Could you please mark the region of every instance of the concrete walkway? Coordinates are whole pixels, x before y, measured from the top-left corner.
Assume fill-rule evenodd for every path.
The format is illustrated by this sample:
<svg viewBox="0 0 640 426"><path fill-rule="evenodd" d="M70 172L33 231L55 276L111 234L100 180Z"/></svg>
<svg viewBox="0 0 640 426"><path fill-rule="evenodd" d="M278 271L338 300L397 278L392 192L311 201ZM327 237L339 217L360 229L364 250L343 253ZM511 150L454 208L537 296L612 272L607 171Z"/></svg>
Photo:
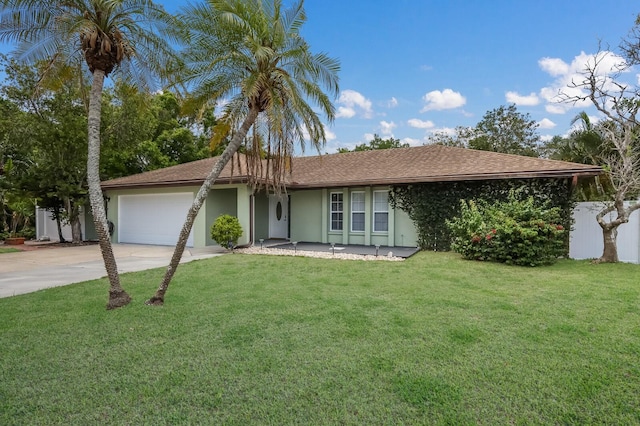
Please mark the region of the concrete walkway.
<svg viewBox="0 0 640 426"><path fill-rule="evenodd" d="M106 272L98 244L75 247L41 248L34 250L0 254L0 297L7 297L31 292L47 288L101 278L106 276ZM174 247L127 244L114 244L113 248L120 273L131 272L168 266ZM201 249L186 249L180 263L217 256L225 253L221 247L213 246Z"/></svg>
<svg viewBox="0 0 640 426"><path fill-rule="evenodd" d="M297 242L294 248L293 242L287 242L275 240L268 240L263 242L264 247L296 251L294 250L321 252L326 253L339 253L348 254L378 256L386 256L390 254L397 257L408 258L412 256L420 250L416 247L399 247L351 245L336 244L332 247L329 243L319 243ZM260 243L256 243L255 246L260 248Z"/></svg>

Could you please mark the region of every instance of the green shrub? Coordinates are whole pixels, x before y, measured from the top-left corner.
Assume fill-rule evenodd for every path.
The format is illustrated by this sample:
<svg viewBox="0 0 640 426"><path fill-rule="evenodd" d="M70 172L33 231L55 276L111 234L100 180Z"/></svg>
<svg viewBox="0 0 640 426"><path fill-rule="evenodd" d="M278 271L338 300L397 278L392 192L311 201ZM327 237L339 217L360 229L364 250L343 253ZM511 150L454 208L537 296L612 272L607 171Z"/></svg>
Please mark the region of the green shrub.
<svg viewBox="0 0 640 426"><path fill-rule="evenodd" d="M243 230L237 217L228 215L221 215L215 220L210 229L211 238L223 247L229 249L233 248L237 245L238 239L243 235Z"/></svg>
<svg viewBox="0 0 640 426"><path fill-rule="evenodd" d="M500 262L514 265L535 266L555 263L558 257L564 254L564 240L565 228L561 224L560 208L547 208L537 205L532 196L519 201L512 192L507 201L490 204L486 202L461 201L461 215L446 223L453 237L452 249L468 259Z"/></svg>

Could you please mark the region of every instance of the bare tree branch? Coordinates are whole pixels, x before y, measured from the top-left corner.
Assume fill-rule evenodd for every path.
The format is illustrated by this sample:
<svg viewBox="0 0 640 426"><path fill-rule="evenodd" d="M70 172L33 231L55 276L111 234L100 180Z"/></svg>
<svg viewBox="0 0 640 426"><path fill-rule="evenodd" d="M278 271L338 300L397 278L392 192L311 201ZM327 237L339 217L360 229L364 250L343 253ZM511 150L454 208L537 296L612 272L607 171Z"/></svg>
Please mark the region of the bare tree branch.
<svg viewBox="0 0 640 426"><path fill-rule="evenodd" d="M616 243L617 229L620 225L629 221L629 216L640 207L640 203L636 202L625 205L625 199L638 196L640 192L640 153L638 132L640 127L637 116L640 109L640 87L623 81L622 75L631 69L634 63L639 63L635 57L629 56L631 52L624 51L628 59L612 63L618 56L609 51L604 51L599 48L597 53L588 61L582 73L583 79L577 82L573 80L566 90L559 93L560 102L575 104L589 101L606 119L597 124L594 129L601 134L603 143L612 146L609 150L602 149L599 161L606 168L613 190L611 197L604 209L599 212L596 219L603 231L604 247L603 253L599 261L614 262L618 260ZM609 219L608 214L616 212L615 217ZM632 52L637 55L639 46Z"/></svg>

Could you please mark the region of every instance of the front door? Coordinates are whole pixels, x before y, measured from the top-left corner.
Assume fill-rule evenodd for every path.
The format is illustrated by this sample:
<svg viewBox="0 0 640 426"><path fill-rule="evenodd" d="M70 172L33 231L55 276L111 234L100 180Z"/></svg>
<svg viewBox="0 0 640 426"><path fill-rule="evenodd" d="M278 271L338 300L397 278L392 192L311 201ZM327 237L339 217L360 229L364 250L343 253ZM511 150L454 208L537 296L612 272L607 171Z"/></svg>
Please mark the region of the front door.
<svg viewBox="0 0 640 426"><path fill-rule="evenodd" d="M284 239L288 238L288 196L283 194L279 196L275 195L269 195L269 214L270 218L269 225L269 238Z"/></svg>

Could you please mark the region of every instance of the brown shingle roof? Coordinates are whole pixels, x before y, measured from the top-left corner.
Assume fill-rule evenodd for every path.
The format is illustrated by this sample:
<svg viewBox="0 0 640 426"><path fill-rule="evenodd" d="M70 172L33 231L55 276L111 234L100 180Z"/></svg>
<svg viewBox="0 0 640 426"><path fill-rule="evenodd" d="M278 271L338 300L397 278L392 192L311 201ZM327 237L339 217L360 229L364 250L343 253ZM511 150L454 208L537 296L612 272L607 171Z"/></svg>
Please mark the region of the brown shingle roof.
<svg viewBox="0 0 640 426"><path fill-rule="evenodd" d="M114 179L102 182L103 189L151 187L158 186L193 185L201 185L220 157L213 157L160 169L146 172L134 175ZM222 171L215 183L247 182L247 175L246 162L243 154L235 154Z"/></svg>
<svg viewBox="0 0 640 426"><path fill-rule="evenodd" d="M598 175L602 171L601 167L559 161L436 145L428 145L417 147L367 151L294 158L292 165L292 171L287 184L290 188L308 188L395 184L442 181L453 181L518 178L589 176ZM103 182L103 188L188 184L201 184L218 158L211 158L168 168ZM239 172L237 160L233 175L235 181L246 181L246 172L243 161L243 169ZM231 168L228 164L216 183L225 183L231 180Z"/></svg>

